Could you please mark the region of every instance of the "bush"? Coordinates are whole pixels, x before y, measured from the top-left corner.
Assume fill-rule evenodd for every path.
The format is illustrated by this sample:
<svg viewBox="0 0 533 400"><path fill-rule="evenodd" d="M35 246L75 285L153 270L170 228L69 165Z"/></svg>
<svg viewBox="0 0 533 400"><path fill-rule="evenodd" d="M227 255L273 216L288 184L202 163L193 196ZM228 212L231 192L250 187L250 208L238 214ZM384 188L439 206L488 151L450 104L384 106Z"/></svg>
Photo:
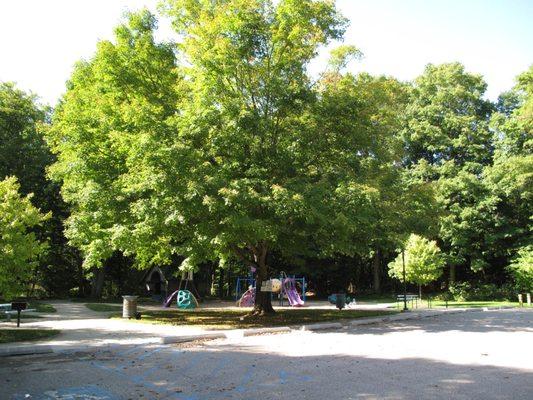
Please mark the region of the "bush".
<svg viewBox="0 0 533 400"><path fill-rule="evenodd" d="M467 282L457 282L449 285L449 291L454 301L478 301L501 300L514 300L516 293L515 288L511 285L506 285L498 286L494 284L486 284L480 283L474 284Z"/></svg>

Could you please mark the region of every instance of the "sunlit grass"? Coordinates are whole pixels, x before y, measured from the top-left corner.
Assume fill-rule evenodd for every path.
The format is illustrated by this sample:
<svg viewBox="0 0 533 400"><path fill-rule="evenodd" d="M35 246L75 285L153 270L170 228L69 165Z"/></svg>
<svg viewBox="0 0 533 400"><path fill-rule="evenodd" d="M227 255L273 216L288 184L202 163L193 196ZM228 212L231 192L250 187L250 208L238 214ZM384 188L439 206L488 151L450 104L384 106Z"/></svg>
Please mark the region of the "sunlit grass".
<svg viewBox="0 0 533 400"><path fill-rule="evenodd" d="M448 303L448 307L466 308L471 307L505 307L509 306L513 307L517 307L519 306L518 302L500 301L449 301ZM434 301L431 303L433 307L446 307L446 301ZM424 300L424 304L426 303Z"/></svg>
<svg viewBox="0 0 533 400"><path fill-rule="evenodd" d="M110 304L97 303L89 303L84 305L89 309L93 311L100 312L114 312L121 311L123 306Z"/></svg>
<svg viewBox="0 0 533 400"><path fill-rule="evenodd" d="M379 316L395 313L395 311L367 310L340 310L331 309L327 310L305 309L278 310L275 314L257 317L247 315L248 311L234 310L193 310L185 311L173 309L173 310L150 311L142 312L142 319L134 322L176 325L180 326L187 325L201 326L211 329L236 329L266 327L282 326L313 323Z"/></svg>

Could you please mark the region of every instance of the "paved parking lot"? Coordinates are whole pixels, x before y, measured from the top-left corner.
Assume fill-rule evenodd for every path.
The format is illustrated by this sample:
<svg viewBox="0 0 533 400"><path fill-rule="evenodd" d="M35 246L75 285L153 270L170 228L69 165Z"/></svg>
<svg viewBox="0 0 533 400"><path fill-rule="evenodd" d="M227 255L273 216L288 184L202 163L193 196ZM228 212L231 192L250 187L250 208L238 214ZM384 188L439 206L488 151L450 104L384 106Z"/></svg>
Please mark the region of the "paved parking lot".
<svg viewBox="0 0 533 400"><path fill-rule="evenodd" d="M340 331L316 333L305 332L226 339L180 346L145 345L112 347L85 353L70 353L2 358L0 365L0 399L74 400L159 399L193 400L238 399L529 399L533 398L533 310L502 310L447 315L419 320L369 326Z"/></svg>

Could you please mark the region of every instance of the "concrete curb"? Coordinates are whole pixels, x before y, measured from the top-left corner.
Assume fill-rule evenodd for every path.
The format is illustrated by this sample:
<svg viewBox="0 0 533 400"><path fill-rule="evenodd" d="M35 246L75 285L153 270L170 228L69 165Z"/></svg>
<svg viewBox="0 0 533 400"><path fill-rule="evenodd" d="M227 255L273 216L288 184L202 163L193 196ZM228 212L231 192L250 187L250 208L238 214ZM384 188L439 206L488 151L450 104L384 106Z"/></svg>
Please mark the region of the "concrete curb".
<svg viewBox="0 0 533 400"><path fill-rule="evenodd" d="M5 357L25 355L54 353L54 347L47 345L35 346L37 345L26 345L24 346L19 346L12 348L6 347L8 348L0 348L0 357Z"/></svg>
<svg viewBox="0 0 533 400"><path fill-rule="evenodd" d="M179 336L169 336L161 337L159 341L160 344L171 344L189 342L199 340L210 340L222 338L226 338L226 335L222 333L215 333L209 334L210 333L206 334L191 335Z"/></svg>
<svg viewBox="0 0 533 400"><path fill-rule="evenodd" d="M338 322L336 323L319 323L294 327L292 330L309 331L314 331L332 329L342 329L344 325L342 323Z"/></svg>
<svg viewBox="0 0 533 400"><path fill-rule="evenodd" d="M272 333L287 333L291 332L291 328L287 326L288 327L281 327L259 328L255 328L242 330L243 336L251 336ZM226 337L228 337L229 330L227 334L226 332Z"/></svg>

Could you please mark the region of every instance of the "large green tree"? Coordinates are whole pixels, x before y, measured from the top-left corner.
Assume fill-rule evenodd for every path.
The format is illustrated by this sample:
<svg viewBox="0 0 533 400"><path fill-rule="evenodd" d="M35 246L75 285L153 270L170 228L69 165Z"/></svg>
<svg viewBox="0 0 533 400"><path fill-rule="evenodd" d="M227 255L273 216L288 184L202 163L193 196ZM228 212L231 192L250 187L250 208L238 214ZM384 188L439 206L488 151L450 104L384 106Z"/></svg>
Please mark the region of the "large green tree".
<svg viewBox="0 0 533 400"><path fill-rule="evenodd" d="M486 237L487 247L491 249L492 258L498 261L500 265L508 264L510 260L515 258L518 251L524 252L527 247L532 245L533 175L533 66L530 69L519 76L515 88L503 98L512 99L511 107L500 107L497 113L492 117L492 126L494 130L494 143L495 151L493 164L484 170L484 182L492 207L492 216L493 224L487 231Z"/></svg>
<svg viewBox="0 0 533 400"><path fill-rule="evenodd" d="M161 172L154 169L151 164L161 165L160 159L167 161L172 144L172 133L168 129L167 121L179 112L177 95L181 81L176 68L174 46L166 43L159 44L154 40L155 18L146 11L128 15L128 22L115 29L115 42L103 41L98 43L96 54L91 60L78 63L67 85L67 91L54 113L53 125L46 136L58 159L50 171L53 178L61 182L63 198L71 205L72 213L66 224L66 234L72 244L83 252L85 269L91 271L93 279L93 295L100 296L103 280L102 262L113 255L116 249L136 254L139 266L169 259L171 252L161 214L153 213L172 213L173 205L158 203L157 195L164 196L167 189L161 187Z"/></svg>
<svg viewBox="0 0 533 400"><path fill-rule="evenodd" d="M450 264L450 279L455 280L455 265L466 265L475 270L483 270L486 263L483 237L486 225L490 223L491 203L482 201L486 195L486 189L482 181L483 168L491 163L493 151L492 134L489 128L490 117L493 110L492 104L483 98L487 85L480 76L467 73L461 64L428 65L424 73L415 80L412 100L407 111L407 123L404 134L407 151L407 163L413 175L429 182L434 186L442 213L439 223L439 237Z"/></svg>
<svg viewBox="0 0 533 400"><path fill-rule="evenodd" d="M37 265L39 257L46 248L46 243L39 242L33 229L44 221L50 215L43 215L32 204L30 200L31 196L24 197L19 194L20 185L13 176L0 181L0 297L7 299L23 294L28 285L33 272L33 268Z"/></svg>
<svg viewBox="0 0 533 400"><path fill-rule="evenodd" d="M257 270L259 286L255 313L273 312L269 296L260 291L261 282L268 277L269 254L274 252L287 260L368 251L368 235L376 220L376 206L380 195L379 170L393 171L399 160L386 119L393 120L393 107L388 113L371 111L378 101L370 99L363 107L356 97L357 87L388 85L362 76L359 84L351 77L329 82L330 74L314 82L306 69L320 47L342 36L346 23L330 1L169 1L166 8L182 41L176 46L154 42L155 18L146 12L130 15L128 23L117 28L115 42L101 42L93 59L78 65L56 115L49 137L59 158L51 173L63 182L63 196L74 206L67 232L72 241L84 251L86 267L97 266L116 249L134 257L140 266L171 261L173 253L186 257L181 268L194 268L208 259L236 259ZM338 72L355 52L351 47L335 52L330 69ZM390 83L391 93L401 85Z"/></svg>

